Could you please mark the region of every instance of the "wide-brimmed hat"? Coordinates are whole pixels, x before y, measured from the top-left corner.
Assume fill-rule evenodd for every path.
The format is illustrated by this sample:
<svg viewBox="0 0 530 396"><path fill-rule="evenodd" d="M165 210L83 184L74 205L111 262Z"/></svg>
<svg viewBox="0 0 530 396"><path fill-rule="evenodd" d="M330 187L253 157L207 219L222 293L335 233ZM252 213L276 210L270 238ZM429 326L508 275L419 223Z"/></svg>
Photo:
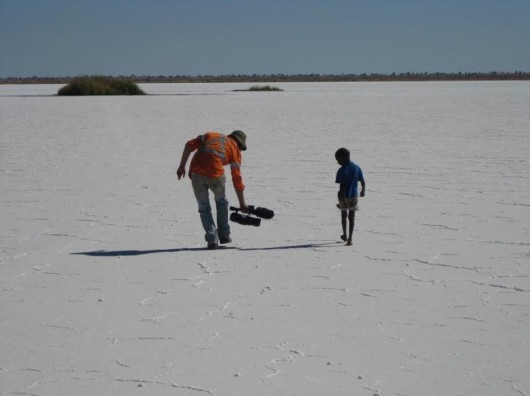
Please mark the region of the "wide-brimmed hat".
<svg viewBox="0 0 530 396"><path fill-rule="evenodd" d="M234 130L229 136L234 137L232 138L236 139L240 146L241 150L243 150L243 151L247 149L246 142L246 135L243 131L239 130Z"/></svg>

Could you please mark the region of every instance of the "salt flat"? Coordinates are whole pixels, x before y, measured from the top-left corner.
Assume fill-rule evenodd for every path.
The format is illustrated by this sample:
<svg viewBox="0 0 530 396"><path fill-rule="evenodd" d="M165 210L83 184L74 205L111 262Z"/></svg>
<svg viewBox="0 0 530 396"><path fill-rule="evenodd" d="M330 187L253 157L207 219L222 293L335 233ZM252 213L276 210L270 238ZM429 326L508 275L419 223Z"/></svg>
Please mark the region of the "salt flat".
<svg viewBox="0 0 530 396"><path fill-rule="evenodd" d="M526 82L310 83L277 84L284 92L234 92L247 84L142 84L149 97L55 97L59 85L0 86L0 394L52 396L91 395L431 395L530 395L530 165L530 84ZM190 182L176 180L175 172L185 141L210 129L228 133L237 128L247 132L249 149L244 154L243 172L248 203L275 209L276 217L257 228L232 224L233 243L229 249L207 251ZM339 243L340 215L335 206L335 149L347 147L367 178L367 196L360 201L353 248ZM238 202L229 184L229 201Z"/></svg>

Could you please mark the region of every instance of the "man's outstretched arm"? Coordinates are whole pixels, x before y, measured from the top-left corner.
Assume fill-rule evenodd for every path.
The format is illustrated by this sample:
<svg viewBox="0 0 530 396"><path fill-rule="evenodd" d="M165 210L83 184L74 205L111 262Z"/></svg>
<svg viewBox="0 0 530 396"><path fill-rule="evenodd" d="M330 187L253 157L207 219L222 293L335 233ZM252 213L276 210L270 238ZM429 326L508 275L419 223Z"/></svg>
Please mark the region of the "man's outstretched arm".
<svg viewBox="0 0 530 396"><path fill-rule="evenodd" d="M190 148L188 144L186 144L182 154L180 164L176 172L177 175L179 180L183 177L185 177L186 171L186 165L189 157L192 151L191 146Z"/></svg>

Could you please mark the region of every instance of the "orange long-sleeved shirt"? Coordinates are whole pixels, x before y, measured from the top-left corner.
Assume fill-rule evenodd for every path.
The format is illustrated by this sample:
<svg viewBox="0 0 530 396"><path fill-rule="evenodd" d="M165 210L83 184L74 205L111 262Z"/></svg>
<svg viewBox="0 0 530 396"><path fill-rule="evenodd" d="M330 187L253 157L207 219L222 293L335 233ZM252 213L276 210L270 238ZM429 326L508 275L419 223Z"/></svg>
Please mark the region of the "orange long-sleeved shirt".
<svg viewBox="0 0 530 396"><path fill-rule="evenodd" d="M246 188L243 182L240 168L242 160L241 152L235 140L227 136L220 133L211 131L197 137L187 142L186 145L192 152L197 150L192 159L190 166L190 172L211 178L216 178L224 175L224 166L230 165L232 180L234 187L236 191L242 191Z"/></svg>

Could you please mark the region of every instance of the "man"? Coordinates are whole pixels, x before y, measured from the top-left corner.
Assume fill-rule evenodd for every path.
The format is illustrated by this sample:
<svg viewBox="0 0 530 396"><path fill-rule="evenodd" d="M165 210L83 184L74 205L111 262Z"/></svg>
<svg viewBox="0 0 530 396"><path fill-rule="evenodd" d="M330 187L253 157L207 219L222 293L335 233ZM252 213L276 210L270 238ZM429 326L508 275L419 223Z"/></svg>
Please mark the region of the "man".
<svg viewBox="0 0 530 396"><path fill-rule="evenodd" d="M194 155L190 164L189 175L198 205L202 225L206 233L205 238L209 249L216 249L220 243L224 244L232 242L230 235L230 227L228 223L228 203L225 192L226 179L223 166L230 165L232 180L241 210L247 214L248 208L245 202L244 193L245 186L243 182L240 169L242 160L241 151L246 150L246 135L238 129L227 136L217 132L208 132L186 143L181 159L180 165L176 172L179 180L186 175L186 163L191 153L197 151ZM217 220L217 229L213 218L209 198L209 189L213 192L216 204Z"/></svg>

